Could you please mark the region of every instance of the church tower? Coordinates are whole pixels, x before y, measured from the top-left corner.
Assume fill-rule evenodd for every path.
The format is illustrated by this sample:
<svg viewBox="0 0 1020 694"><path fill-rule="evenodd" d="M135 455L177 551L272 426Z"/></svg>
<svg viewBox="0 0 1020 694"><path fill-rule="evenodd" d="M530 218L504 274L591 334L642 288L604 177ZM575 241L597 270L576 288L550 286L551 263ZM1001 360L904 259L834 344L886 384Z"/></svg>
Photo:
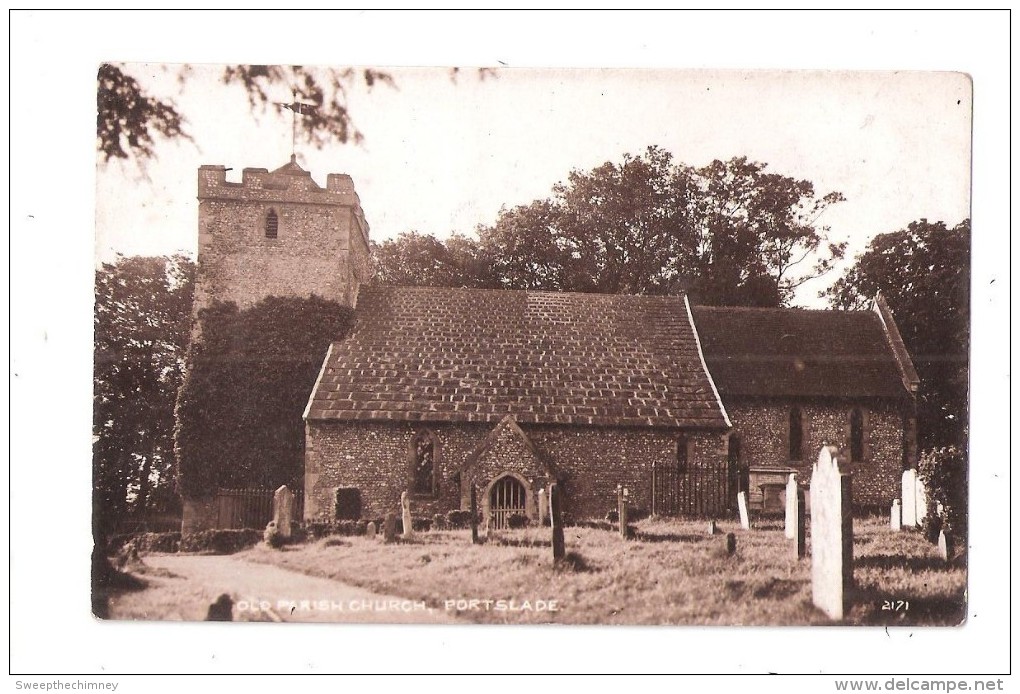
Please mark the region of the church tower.
<svg viewBox="0 0 1020 694"><path fill-rule="evenodd" d="M289 163L271 172L262 168L244 168L240 183L227 181L225 166L203 164L198 171L199 224L195 311L208 306L215 300L235 302L241 310L269 296L304 297L314 295L354 307L360 286L370 278L369 229L350 175L330 173L324 189L292 157Z"/></svg>

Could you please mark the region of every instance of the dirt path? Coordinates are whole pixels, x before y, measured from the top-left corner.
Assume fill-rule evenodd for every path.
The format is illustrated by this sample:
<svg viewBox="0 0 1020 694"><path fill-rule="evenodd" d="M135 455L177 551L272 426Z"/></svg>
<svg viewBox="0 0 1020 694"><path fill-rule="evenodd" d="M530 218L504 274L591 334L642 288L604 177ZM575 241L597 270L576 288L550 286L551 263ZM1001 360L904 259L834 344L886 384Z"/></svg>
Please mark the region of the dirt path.
<svg viewBox="0 0 1020 694"><path fill-rule="evenodd" d="M150 584L146 590L119 595L111 600L111 616L115 618L203 620L210 604L222 593L228 593L234 601L233 618L238 621L273 621L359 623L449 623L457 621L441 609L430 609L423 604L391 596L381 595L336 581L307 575L268 565L247 562L227 556L181 555L148 555L143 558L145 569L140 575Z"/></svg>

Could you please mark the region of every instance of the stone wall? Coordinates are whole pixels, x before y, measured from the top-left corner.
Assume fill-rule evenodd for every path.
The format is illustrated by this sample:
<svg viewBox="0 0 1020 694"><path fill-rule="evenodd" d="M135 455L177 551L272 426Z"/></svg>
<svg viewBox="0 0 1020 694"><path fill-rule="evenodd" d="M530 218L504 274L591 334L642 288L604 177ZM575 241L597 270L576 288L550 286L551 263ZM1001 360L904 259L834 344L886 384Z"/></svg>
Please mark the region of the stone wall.
<svg viewBox="0 0 1020 694"><path fill-rule="evenodd" d="M539 459L549 467L546 474L521 448L521 466L507 458L504 469L528 480L531 494L546 486L553 476L559 476L564 488L564 512L576 518L598 518L616 507L616 485L628 486L633 508L650 509L651 464L675 462L677 430L646 428L611 428L521 425ZM339 486L360 488L363 517L375 517L397 508L401 492L411 486L412 461L409 442L421 428L410 423L389 423L309 422L306 429L306 518L332 518L334 492ZM429 427L439 442L438 458L438 493L434 496L411 496L415 515L427 516L467 507L468 494L461 480L473 479L481 495L492 480L503 456L512 454L517 444L509 437L503 446L497 444L468 469L463 468L471 455L481 447L493 426L472 424L438 424ZM726 458L723 434L687 432L692 451L691 466L710 461L716 466Z"/></svg>
<svg viewBox="0 0 1020 694"><path fill-rule="evenodd" d="M812 466L822 446L827 444L849 449L850 413L854 407L860 407L864 416L864 455L862 461L849 463L849 472L853 473L853 497L855 506L887 509L892 500L899 496L899 486L905 459L904 426L910 412L906 403L873 401L860 403L778 400L756 400L734 401L726 401L727 412L740 439L740 466L745 467L765 466L774 467L790 467L798 470L798 482L802 485L809 485ZM791 460L789 454L789 414L794 403L801 408L804 425L803 460ZM751 495L756 493L752 483Z"/></svg>

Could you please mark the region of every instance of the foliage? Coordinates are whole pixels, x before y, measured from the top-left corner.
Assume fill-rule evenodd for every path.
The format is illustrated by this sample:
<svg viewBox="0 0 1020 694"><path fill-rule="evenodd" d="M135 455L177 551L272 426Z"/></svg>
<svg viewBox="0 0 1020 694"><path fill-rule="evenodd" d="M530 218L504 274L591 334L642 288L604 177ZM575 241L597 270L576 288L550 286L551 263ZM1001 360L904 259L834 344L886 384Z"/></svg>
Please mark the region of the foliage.
<svg viewBox="0 0 1020 694"><path fill-rule="evenodd" d="M180 539L180 552L199 552L217 554L232 554L251 547L259 543L262 538L262 533L256 529L214 529L185 535Z"/></svg>
<svg viewBox="0 0 1020 694"><path fill-rule="evenodd" d="M447 512L446 517L447 526L452 529L460 529L467 528L470 524L471 516L471 512L466 510L452 510Z"/></svg>
<svg viewBox="0 0 1020 694"><path fill-rule="evenodd" d="M622 163L607 162L589 171L575 171L552 188L552 197L501 211L493 225L479 227L477 240L457 235L445 241L412 231L378 247L376 281L383 284L488 287L612 293L677 294L688 290L701 303L748 305L781 305L799 285L830 270L834 260L842 256L845 245L828 242L828 229L817 224L818 217L831 205L843 199L839 192L817 197L810 182L769 172L767 165L738 158L697 169L674 161L671 154L653 145L640 156L624 155ZM803 262L814 259L814 267L800 271Z"/></svg>
<svg viewBox="0 0 1020 694"><path fill-rule="evenodd" d="M120 257L113 263L105 263L96 270L96 300L94 313L93 472L94 520L97 541L129 518L157 511L173 510L177 502L173 487L175 461L173 451L174 404L184 369L184 357L190 336L190 321L195 264L182 255L170 257Z"/></svg>
<svg viewBox="0 0 1020 694"><path fill-rule="evenodd" d="M240 85L252 109L273 110L279 114L285 109L284 104L273 101L273 95L283 93L293 100L314 106L295 121L304 140L318 148L330 142L359 142L364 138L353 123L348 106L347 91L360 82L370 89L380 83L393 86L392 77L387 73L368 68L319 68L300 66L231 65L224 68L221 81L226 85ZM154 156L155 137L167 140L190 139L184 128L186 118L171 99L152 95L128 72L131 68L118 64L102 64L98 74L97 148L104 161L133 158L142 162ZM183 65L176 78L182 86L187 84L192 71L191 66Z"/></svg>
<svg viewBox="0 0 1020 694"><path fill-rule="evenodd" d="M107 545L107 554L115 554L128 544L132 544L139 552L159 552L170 553L179 551L181 532L163 532L157 533L123 534L111 536Z"/></svg>
<svg viewBox="0 0 1020 694"><path fill-rule="evenodd" d="M865 308L876 293L881 292L894 315L904 341L921 380L918 401L919 446L923 449L952 445L965 448L968 428L968 365L970 322L970 220L965 220L950 229L942 221L932 223L924 219L909 224L906 229L876 236L851 268L827 292L833 308L850 309Z"/></svg>
<svg viewBox="0 0 1020 694"><path fill-rule="evenodd" d="M221 487L255 486L275 489L282 484L292 484L303 475L304 430L302 414L330 342L344 338L351 323L352 309L317 297L303 298L270 297L243 311L231 303L216 303L199 314L201 337L192 349L189 371L180 392L177 415L176 446L180 464L179 487L184 496L208 497Z"/></svg>
<svg viewBox="0 0 1020 694"><path fill-rule="evenodd" d="M282 534L278 529L275 521L270 521L267 525L263 533L263 542L268 546L275 549L281 548L285 544L285 539Z"/></svg>
<svg viewBox="0 0 1020 694"><path fill-rule="evenodd" d="M529 523L529 519L524 514L514 513L507 518L507 525L509 529L521 529L527 527Z"/></svg>
<svg viewBox="0 0 1020 694"><path fill-rule="evenodd" d="M965 454L958 448L951 446L924 451L918 463L919 478L923 480L928 494L928 515L922 522L925 530L941 522L941 529L952 535L965 546L967 533L968 503L967 462ZM941 518L937 520L937 506L940 502L944 508ZM937 527L932 534L937 538L938 532Z"/></svg>
<svg viewBox="0 0 1020 694"><path fill-rule="evenodd" d="M444 240L412 231L402 234L396 240L386 240L380 244L373 243L372 256L375 271L373 281L379 285L458 287L485 288L494 286L491 269L478 242L468 237L455 234Z"/></svg>

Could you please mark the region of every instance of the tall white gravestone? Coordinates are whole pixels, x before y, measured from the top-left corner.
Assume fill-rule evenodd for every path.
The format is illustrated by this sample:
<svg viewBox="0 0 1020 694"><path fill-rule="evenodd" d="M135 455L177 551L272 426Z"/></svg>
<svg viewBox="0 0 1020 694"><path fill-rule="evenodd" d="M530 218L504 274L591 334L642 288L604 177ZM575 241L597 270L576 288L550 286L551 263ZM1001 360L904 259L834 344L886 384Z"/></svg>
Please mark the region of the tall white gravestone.
<svg viewBox="0 0 1020 694"><path fill-rule="evenodd" d="M746 530L750 530L750 525L747 501L747 492L742 491L737 494L738 505L738 509L741 527Z"/></svg>
<svg viewBox="0 0 1020 694"><path fill-rule="evenodd" d="M402 514L403 536L405 538L411 538L413 535L413 521L411 513L409 496L407 492L402 492L400 501Z"/></svg>
<svg viewBox="0 0 1020 694"><path fill-rule="evenodd" d="M785 524L785 537L793 540L796 536L797 510L797 488L796 473L790 473L786 487Z"/></svg>
<svg viewBox="0 0 1020 694"><path fill-rule="evenodd" d="M832 619L843 619L848 605L848 593L853 581L853 534L851 508L852 503L851 476L840 472L838 450L833 446L823 446L813 469L810 487L811 511L812 596L814 604Z"/></svg>

